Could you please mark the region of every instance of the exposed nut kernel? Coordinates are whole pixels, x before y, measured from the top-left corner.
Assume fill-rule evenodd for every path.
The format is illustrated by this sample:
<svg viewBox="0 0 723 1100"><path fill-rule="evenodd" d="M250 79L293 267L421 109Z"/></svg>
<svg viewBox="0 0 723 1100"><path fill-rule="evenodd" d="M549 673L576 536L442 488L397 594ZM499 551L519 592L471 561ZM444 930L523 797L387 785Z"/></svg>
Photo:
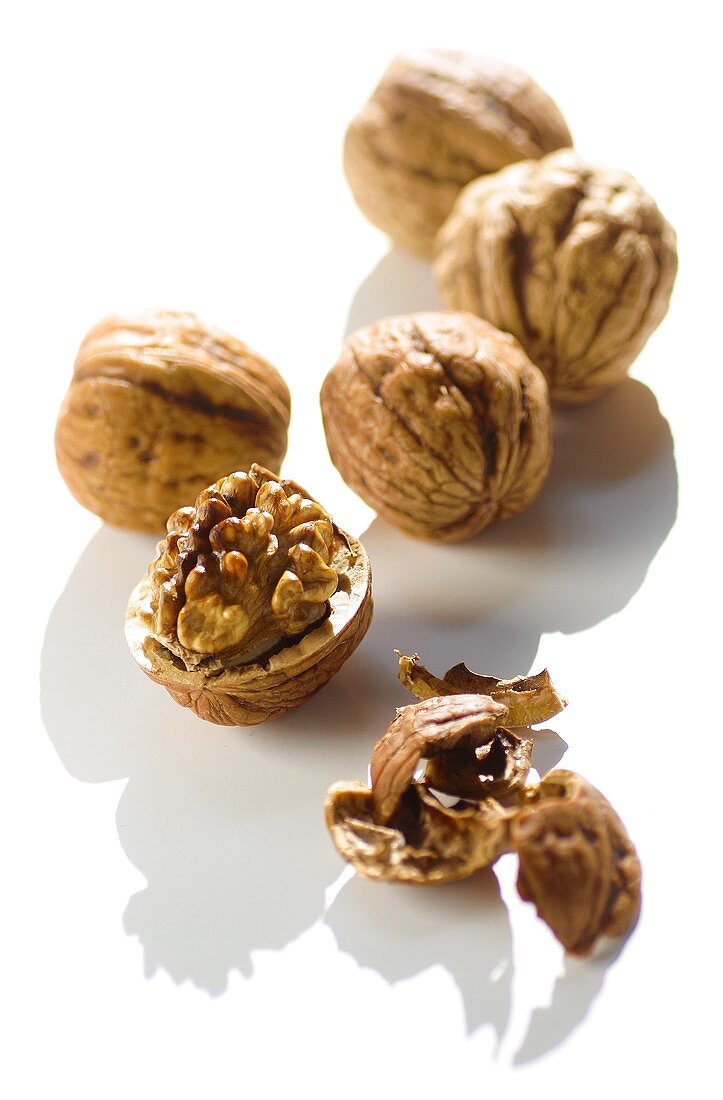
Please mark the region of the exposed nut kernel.
<svg viewBox="0 0 723 1100"><path fill-rule="evenodd" d="M230 724L251 724L291 709L329 679L362 639L371 618L370 570L362 545L336 528L330 516L294 482L284 480L254 464L249 471L230 475L199 493L194 508L181 508L168 520L168 536L158 544L156 557L129 602L126 633L135 658L147 674L166 686L176 699L210 720Z"/></svg>

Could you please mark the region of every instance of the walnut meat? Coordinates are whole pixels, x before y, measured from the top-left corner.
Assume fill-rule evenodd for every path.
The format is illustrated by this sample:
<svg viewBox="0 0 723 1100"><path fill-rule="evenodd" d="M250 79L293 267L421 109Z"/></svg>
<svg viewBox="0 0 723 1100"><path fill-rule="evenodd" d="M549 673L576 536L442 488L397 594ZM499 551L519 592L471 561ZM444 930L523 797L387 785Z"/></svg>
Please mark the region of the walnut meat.
<svg viewBox="0 0 723 1100"><path fill-rule="evenodd" d="M651 198L630 174L590 165L572 150L562 150L539 160L528 160L465 187L437 238L435 268L442 301L450 308L468 310L516 336L533 362L546 374L553 398L570 404L592 400L624 379L631 364L667 311L677 266L675 233Z"/></svg>
<svg viewBox="0 0 723 1100"><path fill-rule="evenodd" d="M511 843L519 858L518 889L523 900L534 902L540 916L550 927L567 951L579 955L589 954L599 937L617 937L630 929L637 919L640 906L641 869L637 853L621 821L604 796L580 776L565 770L557 770L548 774L537 787L525 791L523 807L512 820Z"/></svg>
<svg viewBox="0 0 723 1100"><path fill-rule="evenodd" d="M348 338L320 393L327 442L332 459L347 484L382 516L413 536L452 542L472 536L492 522L518 513L533 501L549 472L552 448L550 410L545 380L514 339L469 314L432 312L390 318L361 329Z"/></svg>
<svg viewBox="0 0 723 1100"><path fill-rule="evenodd" d="M131 596L126 617L126 637L135 660L150 678L166 687L177 702L209 721L229 725L251 725L273 718L298 705L330 679L360 643L370 623L372 611L370 566L362 545L339 529L325 510L299 486L254 464L249 471L231 474L199 493L194 506L181 508L168 519L168 531L144 577Z"/></svg>
<svg viewBox="0 0 723 1100"><path fill-rule="evenodd" d="M162 532L167 515L229 469L247 468L254 460L278 470L286 451L290 406L289 390L276 369L242 342L204 324L191 313L151 312L132 316L113 316L89 331L78 352L70 388L61 407L56 432L56 453L61 474L78 501L110 524L153 533Z"/></svg>
<svg viewBox="0 0 723 1100"><path fill-rule="evenodd" d="M349 126L344 145L344 167L352 192L363 213L398 245L413 252L430 256L435 234L450 211L460 189L470 181L519 160L538 157L573 142L565 121L551 98L524 72L503 63L456 51L428 50L400 55L392 61L373 94Z"/></svg>

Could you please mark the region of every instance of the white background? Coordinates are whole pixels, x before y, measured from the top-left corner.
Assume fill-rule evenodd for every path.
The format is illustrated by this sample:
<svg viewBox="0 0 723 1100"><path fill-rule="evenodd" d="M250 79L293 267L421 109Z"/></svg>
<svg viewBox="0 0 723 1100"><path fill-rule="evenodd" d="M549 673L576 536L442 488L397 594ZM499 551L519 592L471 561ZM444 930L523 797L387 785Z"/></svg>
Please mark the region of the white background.
<svg viewBox="0 0 723 1100"><path fill-rule="evenodd" d="M456 3L68 3L17 4L0 29L3 565L2 972L3 1095L97 1097L428 1097L450 1089L468 1096L501 1096L715 1095L716 1038L708 994L720 978L719 835L719 546L714 533L720 502L720 82L713 4ZM634 378L601 403L557 416L557 454L551 482L529 512L461 547L425 547L374 521L364 539L375 566L376 616L364 645L322 694L283 721L247 732L204 725L140 675L125 651L120 628L126 596L151 555L154 541L105 528L74 502L55 470L51 435L79 340L107 312L144 305L192 309L249 342L283 370L295 399L287 473L311 488L349 528L362 533L374 518L338 480L326 455L317 407L317 391L347 329L384 314L437 304L428 267L394 252L356 210L341 174L340 149L345 126L397 49L426 44L471 48L525 67L557 99L584 154L634 172L678 230L681 266L670 314L635 364ZM547 665L572 704L536 749L540 768L562 757L610 796L640 848L645 878L643 919L621 951L584 963L570 961L514 889L514 864L504 859L498 875L428 892L338 879L343 869L322 826L323 796L332 780L364 777L369 749L405 698L394 677L393 647L416 649L437 672L462 659L483 671L510 675Z"/></svg>

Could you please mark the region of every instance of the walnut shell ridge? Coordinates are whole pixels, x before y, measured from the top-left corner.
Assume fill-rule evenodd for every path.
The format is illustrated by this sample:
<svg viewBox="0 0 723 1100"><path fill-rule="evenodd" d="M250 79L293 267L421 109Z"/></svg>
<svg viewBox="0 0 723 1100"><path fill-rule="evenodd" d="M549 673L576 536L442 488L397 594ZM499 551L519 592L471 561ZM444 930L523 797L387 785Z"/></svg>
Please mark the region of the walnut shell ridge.
<svg viewBox="0 0 723 1100"><path fill-rule="evenodd" d="M334 675L363 639L372 618L371 569L363 545L335 525L329 515L299 486L253 464L248 473L233 473L200 493L195 506L181 509L168 518L169 535L158 543L157 554L131 595L126 613L125 636L135 661L151 680L165 687L176 701L210 723L251 726L274 718L301 704Z"/></svg>
<svg viewBox="0 0 723 1100"><path fill-rule="evenodd" d="M533 501L549 473L552 449L550 407L545 379L513 338L470 314L431 312L387 318L353 333L345 342L337 363L324 380L321 392L322 415L331 458L347 484L379 514L409 534L430 540L457 541L478 533L489 524L519 512Z"/></svg>
<svg viewBox="0 0 723 1100"><path fill-rule="evenodd" d="M517 337L531 359L546 375L553 399L569 403L591 401L624 379L630 366L667 311L677 268L676 235L648 193L628 173L591 165L572 150L560 150L541 159L513 165L494 175L473 182L463 190L436 240L435 272L442 300L448 308L469 310Z"/></svg>
<svg viewBox="0 0 723 1100"><path fill-rule="evenodd" d="M228 470L248 467L254 460L278 470L286 452L291 397L285 382L273 366L239 340L205 324L191 313L159 311L107 318L89 331L79 350L70 387L61 408L55 438L58 467L68 487L81 504L115 526L157 534L163 530L167 516Z"/></svg>
<svg viewBox="0 0 723 1100"><path fill-rule="evenodd" d="M402 248L424 255L431 255L435 234L448 214L461 188L472 180L520 160L538 157L573 142L564 119L551 98L523 71L501 62L457 51L425 50L398 55L391 63L371 97L349 125L344 144L344 169L355 199L366 217Z"/></svg>

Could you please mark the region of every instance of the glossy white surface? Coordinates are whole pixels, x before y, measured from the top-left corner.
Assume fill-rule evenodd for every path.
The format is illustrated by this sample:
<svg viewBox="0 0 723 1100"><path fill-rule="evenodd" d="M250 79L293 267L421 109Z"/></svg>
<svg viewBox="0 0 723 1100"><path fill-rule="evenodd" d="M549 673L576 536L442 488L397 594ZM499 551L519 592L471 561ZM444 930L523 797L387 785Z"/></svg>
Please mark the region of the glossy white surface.
<svg viewBox="0 0 723 1100"><path fill-rule="evenodd" d="M717 772L720 550L713 530L720 497L720 254L716 43L705 4L688 3L678 17L660 4L330 4L81 4L17 4L0 38L4 143L1 285L4 380L3 620L4 626L2 996L6 1015L0 1079L5 1097L120 1097L433 1096L450 1088L471 1096L630 1096L631 1075L656 1096L711 1096L716 1047L708 992L720 978L717 796L706 788ZM556 463L548 488L529 512L460 547L416 545L374 518L339 481L326 456L317 405L318 388L346 330L382 315L437 304L428 267L392 251L355 209L341 174L340 147L344 126L395 50L421 44L459 45L502 57L529 70L558 99L584 154L628 169L648 187L679 232L681 267L670 315L642 353L631 380L597 405L558 414ZM376 615L364 646L319 696L283 721L248 731L207 727L140 675L125 651L121 627L125 599L153 550L153 540L104 528L74 503L55 470L51 434L78 342L88 327L107 311L145 305L190 308L245 339L279 366L293 390L294 414L286 471L318 494L363 539L375 566ZM420 891L349 880L322 827L323 794L332 780L364 776L370 748L405 697L394 676L393 648L417 649L437 671L459 660L504 676L547 665L572 704L535 747L538 768L561 759L608 793L638 845L646 874L643 917L623 949L587 962L567 961L549 932L516 896L512 860L466 884Z"/></svg>

